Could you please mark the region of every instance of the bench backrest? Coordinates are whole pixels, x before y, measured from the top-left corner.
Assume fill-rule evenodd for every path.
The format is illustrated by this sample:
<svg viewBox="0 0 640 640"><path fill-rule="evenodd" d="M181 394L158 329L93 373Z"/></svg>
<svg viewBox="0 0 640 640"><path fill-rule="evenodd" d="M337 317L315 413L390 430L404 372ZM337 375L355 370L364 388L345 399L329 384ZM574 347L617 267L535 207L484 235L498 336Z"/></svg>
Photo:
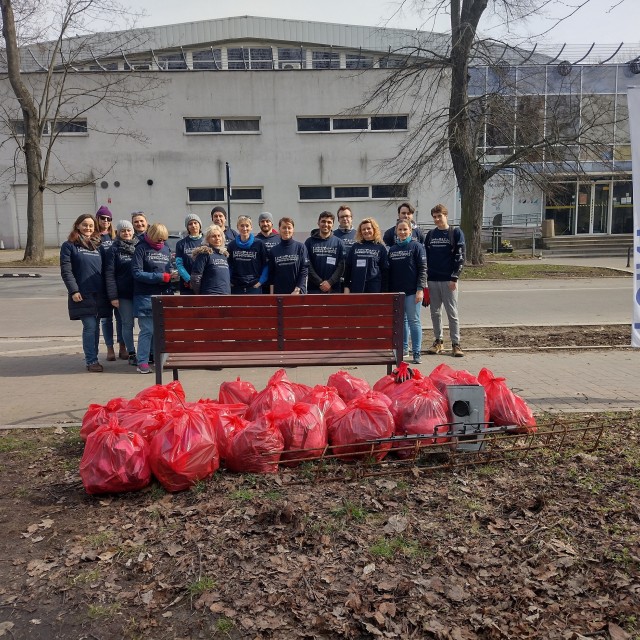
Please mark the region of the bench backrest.
<svg viewBox="0 0 640 640"><path fill-rule="evenodd" d="M152 301L154 324L154 342L162 353L190 353L276 351L308 351L396 349L397 354L402 352L404 313L404 293L399 293L371 294L247 295L153 296Z"/></svg>

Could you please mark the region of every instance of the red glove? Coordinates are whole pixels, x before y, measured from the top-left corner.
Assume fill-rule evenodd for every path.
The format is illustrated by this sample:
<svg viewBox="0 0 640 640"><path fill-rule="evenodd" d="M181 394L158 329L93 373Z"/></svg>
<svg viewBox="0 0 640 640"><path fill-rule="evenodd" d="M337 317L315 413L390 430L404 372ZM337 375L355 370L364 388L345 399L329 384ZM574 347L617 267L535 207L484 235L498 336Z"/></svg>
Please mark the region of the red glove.
<svg viewBox="0 0 640 640"><path fill-rule="evenodd" d="M171 274L166 272L162 274L164 284L165 283L169 283L171 279Z"/></svg>
<svg viewBox="0 0 640 640"><path fill-rule="evenodd" d="M430 302L430 295L428 287L424 287L423 290L423 295L422 306L426 308L427 307L429 306Z"/></svg>

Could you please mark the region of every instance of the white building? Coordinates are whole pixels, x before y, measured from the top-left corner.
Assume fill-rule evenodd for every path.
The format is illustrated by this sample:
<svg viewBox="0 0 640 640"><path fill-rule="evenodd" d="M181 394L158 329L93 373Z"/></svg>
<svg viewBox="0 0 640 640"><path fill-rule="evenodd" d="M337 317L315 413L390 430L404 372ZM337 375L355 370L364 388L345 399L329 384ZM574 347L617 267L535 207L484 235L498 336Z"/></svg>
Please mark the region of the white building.
<svg viewBox="0 0 640 640"><path fill-rule="evenodd" d="M250 17L245 16L96 36L73 63L75 84L86 91L97 77L152 76L162 82L148 97L152 104L129 113L105 103L82 113L83 97L67 105L66 122L59 126L49 190L45 196L45 230L47 246L63 243L77 215L108 205L116 221L138 210L175 231L182 230L185 213L197 213L205 223L213 206L227 203L226 166L231 167L231 223L242 213L256 218L261 211L294 217L298 234L306 236L323 210L335 212L341 203L352 205L355 221L366 216L375 216L384 230L395 222L397 204L408 199L418 207L418 221L428 222L432 204L443 202L457 221L458 201L454 177L446 169L419 183L399 184L391 162L399 145L415 134L414 101L401 101L381 111L356 109L389 69L402 64L403 56L393 53L426 38L434 49L446 47L447 35L345 25ZM611 130L611 164L594 164L589 182L567 174L557 177L564 184L562 205L546 200L543 193L515 187L505 196L488 191L484 209L487 222L497 213L517 219L521 214L556 218L556 225L563 233L628 233L627 210L631 217L629 130ZM0 148L0 236L6 247L23 247L26 239L26 176L20 161L14 166L16 145L11 134L19 136L21 115L5 74L0 76L0 101L5 111L4 143ZM603 93L621 110L626 108L626 81L637 71L628 64L573 65L582 91ZM22 67L35 87L42 83L47 47L23 50ZM558 64L542 67L541 95L556 94L553 81ZM476 69L473 86L491 84L490 70ZM484 152L501 146L488 128L482 143ZM135 131L144 141L123 134Z"/></svg>

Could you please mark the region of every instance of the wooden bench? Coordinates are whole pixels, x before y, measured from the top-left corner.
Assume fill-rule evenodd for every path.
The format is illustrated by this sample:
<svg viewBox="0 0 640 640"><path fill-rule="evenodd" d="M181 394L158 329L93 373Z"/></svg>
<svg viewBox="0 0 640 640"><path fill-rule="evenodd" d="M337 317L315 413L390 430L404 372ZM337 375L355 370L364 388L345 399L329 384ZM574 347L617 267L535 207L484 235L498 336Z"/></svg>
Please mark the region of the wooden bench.
<svg viewBox="0 0 640 640"><path fill-rule="evenodd" d="M335 365L386 364L389 372L403 360L404 293L381 294L231 295L153 296L152 301L154 328L154 354L156 366L156 383L162 384L163 370L173 370L173 379L177 381L179 369L215 369L241 367L285 367Z"/></svg>

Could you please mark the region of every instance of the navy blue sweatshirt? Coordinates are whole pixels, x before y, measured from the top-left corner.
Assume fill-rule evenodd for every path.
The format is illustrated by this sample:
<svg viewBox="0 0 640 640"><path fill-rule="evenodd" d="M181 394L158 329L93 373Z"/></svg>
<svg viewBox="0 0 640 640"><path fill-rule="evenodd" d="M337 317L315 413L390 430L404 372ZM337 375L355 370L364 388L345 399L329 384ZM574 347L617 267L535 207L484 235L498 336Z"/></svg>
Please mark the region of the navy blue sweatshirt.
<svg viewBox="0 0 640 640"><path fill-rule="evenodd" d="M103 265L103 252L97 248L93 250L89 250L81 244L67 241L62 244L60 252L60 260L61 276L69 294L79 293L83 295L92 294L100 294L104 292L104 286L102 273Z"/></svg>
<svg viewBox="0 0 640 640"><path fill-rule="evenodd" d="M268 253L277 243L278 245L281 239L279 234L274 230L272 230L272 233L266 236L262 234L262 232L255 234L255 238L263 242Z"/></svg>
<svg viewBox="0 0 640 640"><path fill-rule="evenodd" d="M459 227L455 227L451 233L450 228L443 230L433 229L428 232L425 238L425 247L427 256L428 274L428 280L439 281L458 281L465 259L465 241L463 232ZM451 241L453 238L453 247Z"/></svg>
<svg viewBox="0 0 640 640"><path fill-rule="evenodd" d="M223 236L225 241L225 246L227 245L239 235L238 232L228 227L224 230Z"/></svg>
<svg viewBox="0 0 640 640"><path fill-rule="evenodd" d="M133 281L132 264L133 257L135 250L135 239L128 243L120 239L116 239L109 249L104 253L104 273L106 286L107 296L110 301L122 298L131 300L133 297L134 285Z"/></svg>
<svg viewBox="0 0 640 640"><path fill-rule="evenodd" d="M190 274L193 266L192 253L194 249L202 245L204 240L202 234L196 238L188 236L178 241L176 245L176 265L181 277L180 278L179 289L181 294L187 294L192 293L191 289L184 284L190 282Z"/></svg>
<svg viewBox="0 0 640 640"><path fill-rule="evenodd" d="M355 242L350 250L346 260L344 279L344 286L349 288L351 293L375 293L386 291L388 275L388 261L387 248L382 244L371 241Z"/></svg>
<svg viewBox="0 0 640 640"><path fill-rule="evenodd" d="M134 296L170 295L174 293L170 283L164 283L163 274L171 272L170 257L170 249L164 244L161 249L156 250L149 245L144 238L137 244L132 263L132 268L134 283Z"/></svg>
<svg viewBox="0 0 640 640"><path fill-rule="evenodd" d="M355 243L356 229L346 230L338 228L333 231L334 236L338 237L342 242L344 246L346 255L351 246Z"/></svg>
<svg viewBox="0 0 640 640"><path fill-rule="evenodd" d="M395 244L388 251L389 269L389 285L388 290L392 292L403 292L407 295L415 295L418 289L422 289L427 286L427 268L426 253L423 245L413 239L405 244Z"/></svg>
<svg viewBox="0 0 640 640"><path fill-rule="evenodd" d="M195 250L193 254L194 263L191 274L191 282L193 290L196 295L222 295L231 293L230 272L228 260L227 256L221 253L219 249L215 249L207 245L203 245Z"/></svg>
<svg viewBox="0 0 640 640"><path fill-rule="evenodd" d="M229 243L227 250L229 254L229 264L231 272L231 286L236 287L247 288L254 287L257 283L264 284L268 278L268 253L265 244L250 234L249 239L244 243L239 236Z"/></svg>
<svg viewBox="0 0 640 640"><path fill-rule="evenodd" d="M311 236L304 242L307 250L309 259L308 292L313 293L320 293L319 284L326 280L331 286L331 292L336 292L339 288L340 279L344 271L344 258L345 250L342 241L333 235L323 239L318 229L312 231Z"/></svg>
<svg viewBox="0 0 640 640"><path fill-rule="evenodd" d="M297 286L301 293L306 293L306 284L308 272L308 255L305 245L293 239L287 240L281 239L280 243L274 246L269 254L269 270L270 282L274 287L274 294L291 294Z"/></svg>

